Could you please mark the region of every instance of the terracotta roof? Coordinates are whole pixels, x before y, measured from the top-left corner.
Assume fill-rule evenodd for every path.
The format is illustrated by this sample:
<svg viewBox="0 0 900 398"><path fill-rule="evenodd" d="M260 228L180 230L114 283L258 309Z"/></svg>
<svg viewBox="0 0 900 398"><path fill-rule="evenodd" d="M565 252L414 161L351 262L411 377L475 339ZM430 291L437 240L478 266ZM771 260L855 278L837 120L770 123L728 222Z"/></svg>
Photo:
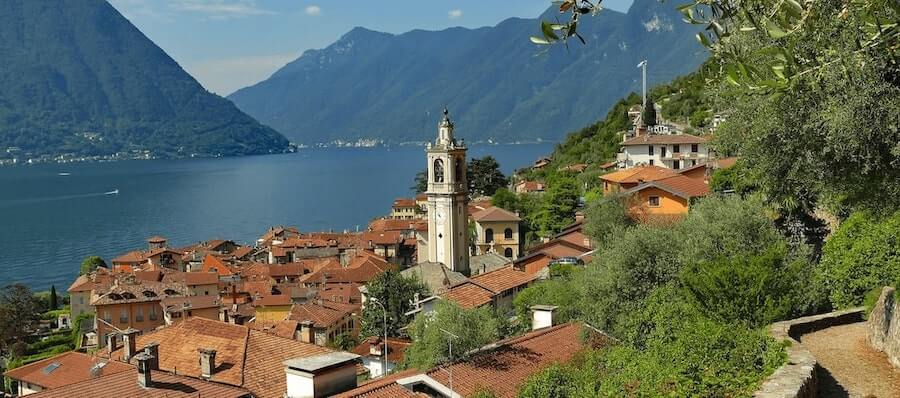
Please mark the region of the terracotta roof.
<svg viewBox="0 0 900 398"><path fill-rule="evenodd" d="M604 163L600 165L600 168L603 169L608 169L617 165L617 161L609 161L611 162Z"/></svg>
<svg viewBox="0 0 900 398"><path fill-rule="evenodd" d="M739 158L737 157L729 157L725 158L716 159L711 161L712 167L716 169L728 168L734 166Z"/></svg>
<svg viewBox="0 0 900 398"><path fill-rule="evenodd" d="M275 336L240 325L236 325L197 317L192 317L167 327L139 336L137 340L137 345L139 350L150 342L159 342L160 370L173 371L177 369L178 374L195 377L200 377L200 369L198 348L216 349L216 370L210 381L244 387L257 397L266 398L281 398L286 390L282 361L293 358L311 356L333 351L327 348ZM113 356L119 356L122 350L118 349Z"/></svg>
<svg viewBox="0 0 900 398"><path fill-rule="evenodd" d="M471 281L466 281L449 289L447 293L443 295L444 299L452 301L456 303L461 307L467 309L471 309L486 305L491 303L495 294L494 292L478 284Z"/></svg>
<svg viewBox="0 0 900 398"><path fill-rule="evenodd" d="M95 306L100 305L159 301L167 297L174 296L183 296L188 295L187 287L182 283L148 282L120 282L118 280L107 288L103 289L94 290L91 299L91 305Z"/></svg>
<svg viewBox="0 0 900 398"><path fill-rule="evenodd" d="M322 283L323 281L335 283L357 283L364 284L370 281L383 272L394 267L379 256L366 251L361 251L356 257L351 260L347 267L330 267L322 268L315 272L302 276L299 281L306 283Z"/></svg>
<svg viewBox="0 0 900 398"><path fill-rule="evenodd" d="M46 389L53 389L92 379L91 368L99 364L103 364L101 370L104 375L113 374L133 369L131 365L115 361L111 361L74 351L70 351L56 356L19 367L4 373L8 377L40 386Z"/></svg>
<svg viewBox="0 0 900 398"><path fill-rule="evenodd" d="M259 319L255 319L254 321L247 323L247 326L254 330L258 330L264 332L280 337L290 339L294 339L295 333L298 329L299 322L292 320L270 321L260 321Z"/></svg>
<svg viewBox="0 0 900 398"><path fill-rule="evenodd" d="M317 290L317 294L316 297L327 301L350 304L357 304L361 303L361 293L359 287L363 285L356 283L326 283L324 287Z"/></svg>
<svg viewBox="0 0 900 398"><path fill-rule="evenodd" d="M569 323L531 332L521 336L505 340L484 348L469 359L446 366L431 369L423 374L449 388L449 375L452 371L454 391L462 396L470 396L482 390L488 389L498 398L515 398L519 388L526 379L552 364L566 362L585 347L581 337L583 326L575 323ZM417 397L410 389L398 384L399 380L422 373L411 370L385 377L374 382L364 384L356 389L334 396L339 398L362 397L372 398L389 397ZM609 342L601 338L587 343L594 345L605 345Z"/></svg>
<svg viewBox="0 0 900 398"><path fill-rule="evenodd" d="M420 193L415 196L415 200L418 201L426 201L427 199L427 194L425 193Z"/></svg>
<svg viewBox="0 0 900 398"><path fill-rule="evenodd" d="M395 208L406 208L415 207L416 203L415 199L403 198L399 198L394 200L392 207Z"/></svg>
<svg viewBox="0 0 900 398"><path fill-rule="evenodd" d="M647 182L627 191L627 193L637 192L651 187L655 187L666 191L681 197L688 198L703 196L707 195L710 191L708 185L703 182L681 175L673 176L653 181Z"/></svg>
<svg viewBox="0 0 900 398"><path fill-rule="evenodd" d="M149 238L146 240L150 243L162 243L167 241L168 240L164 237L157 235Z"/></svg>
<svg viewBox="0 0 900 398"><path fill-rule="evenodd" d="M167 282L180 282L186 284L187 286L210 285L219 283L219 277L217 273L211 272L204 272L200 271L198 272L171 272L167 273L162 277L162 281Z"/></svg>
<svg viewBox="0 0 900 398"><path fill-rule="evenodd" d="M262 281L251 281L242 282L240 286L238 286L238 291L244 292L249 294L254 295L258 294L262 296L271 295L272 293L272 289L273 283L269 280Z"/></svg>
<svg viewBox="0 0 900 398"><path fill-rule="evenodd" d="M292 307L289 319L300 322L307 321L312 321L315 327L322 328L328 328L340 321L346 316L353 312L353 308L358 308L360 305L352 306L345 306L335 303L327 301L322 301L321 304L315 303L296 304Z"/></svg>
<svg viewBox="0 0 900 398"><path fill-rule="evenodd" d="M420 230L424 224L425 231L427 229L427 220L409 220L391 219L381 218L373 220L369 223L368 228L369 231L377 232L388 231L399 231Z"/></svg>
<svg viewBox="0 0 900 398"><path fill-rule="evenodd" d="M132 251L124 254L111 260L112 263L140 263L146 261L146 256L144 251L136 250L138 251Z"/></svg>
<svg viewBox="0 0 900 398"><path fill-rule="evenodd" d="M67 290L69 293L80 292L88 292L96 288L108 286L112 281L112 276L110 275L110 271L105 268L99 268L92 273L85 275L80 275Z"/></svg>
<svg viewBox="0 0 900 398"><path fill-rule="evenodd" d="M677 174L675 171L657 166L646 165L618 171L602 175L598 178L602 180L618 183L638 183L644 181L652 181L672 176Z"/></svg>
<svg viewBox="0 0 900 398"><path fill-rule="evenodd" d="M175 254L180 256L184 253L170 248L165 247L161 248L153 249L145 254L147 258L154 257L161 254L166 253L168 253Z"/></svg>
<svg viewBox="0 0 900 398"><path fill-rule="evenodd" d="M491 207L473 214L472 217L475 221L482 222L516 222L521 221L521 218L516 214L499 207Z"/></svg>
<svg viewBox="0 0 900 398"><path fill-rule="evenodd" d="M203 261L201 268L201 272L213 272L221 276L229 276L234 274L229 267L221 260L215 256L211 255L206 255Z"/></svg>
<svg viewBox="0 0 900 398"><path fill-rule="evenodd" d="M543 191L545 186L541 183L536 181L524 181L519 183L516 187L522 187L523 191L530 192Z"/></svg>
<svg viewBox="0 0 900 398"><path fill-rule="evenodd" d="M387 356L387 360L391 362L398 363L404 360L406 349L411 345L412 341L393 338L388 337L387 341L388 351ZM381 358L382 354L374 355L369 352L372 345L377 345L380 353L384 345L382 337L373 336L363 341L350 352L362 356L369 356Z"/></svg>
<svg viewBox="0 0 900 398"><path fill-rule="evenodd" d="M362 238L364 242L370 243L374 245L397 245L403 241L403 237L400 231L383 231L381 232L368 232L364 233Z"/></svg>
<svg viewBox="0 0 900 398"><path fill-rule="evenodd" d="M253 304L258 307L277 306L288 306L292 304L291 295L281 294L275 295L274 293L269 295L264 295L259 298L254 300Z"/></svg>
<svg viewBox="0 0 900 398"><path fill-rule="evenodd" d="M239 398L250 397L250 393L245 389L159 371L152 371L151 375L152 383L147 389L138 385L136 368L128 371L105 375L98 378L87 380L56 389L47 390L28 396L36 398L49 398L58 397L62 398L81 397L104 398L145 397L153 398L204 397Z"/></svg>
<svg viewBox="0 0 900 398"><path fill-rule="evenodd" d="M234 250L232 253L233 256L238 259L243 259L250 254L256 249L250 246L241 246Z"/></svg>
<svg viewBox="0 0 900 398"><path fill-rule="evenodd" d="M511 266L496 270L474 276L471 279L480 285L489 289L497 294L507 290L526 285L532 282L537 277L530 275Z"/></svg>
<svg viewBox="0 0 900 398"><path fill-rule="evenodd" d="M708 142L710 140L705 137L701 137L688 134L647 134L634 137L623 142L623 146L641 145L660 144L664 145L679 144L699 144Z"/></svg>

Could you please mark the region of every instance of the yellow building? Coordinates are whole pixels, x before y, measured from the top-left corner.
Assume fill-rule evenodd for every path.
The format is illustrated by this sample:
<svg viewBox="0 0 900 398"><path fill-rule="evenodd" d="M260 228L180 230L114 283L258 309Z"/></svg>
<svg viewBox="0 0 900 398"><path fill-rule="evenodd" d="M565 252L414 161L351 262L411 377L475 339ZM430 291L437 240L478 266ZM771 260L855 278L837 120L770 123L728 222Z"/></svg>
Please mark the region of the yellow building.
<svg viewBox="0 0 900 398"><path fill-rule="evenodd" d="M288 319L293 304L290 296L285 294L280 295L270 295L261 297L253 301L256 312L256 319L259 321L280 321Z"/></svg>
<svg viewBox="0 0 900 398"><path fill-rule="evenodd" d="M475 225L475 238L476 256L491 252L496 253L510 259L518 258L521 252L522 242L520 238L520 216L499 207L490 207L472 215Z"/></svg>

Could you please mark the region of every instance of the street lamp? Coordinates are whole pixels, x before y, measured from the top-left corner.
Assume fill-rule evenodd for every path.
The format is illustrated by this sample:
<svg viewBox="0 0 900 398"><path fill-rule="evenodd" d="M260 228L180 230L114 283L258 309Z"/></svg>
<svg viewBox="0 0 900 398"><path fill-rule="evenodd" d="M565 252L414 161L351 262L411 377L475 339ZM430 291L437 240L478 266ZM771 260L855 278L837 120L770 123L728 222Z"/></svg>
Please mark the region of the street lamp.
<svg viewBox="0 0 900 398"><path fill-rule="evenodd" d="M387 329L387 314L386 307L376 298L370 297L368 301L377 304L382 307L383 313L383 318L384 336L382 358L382 376L385 376L387 372L387 358L388 345L387 340L388 336Z"/></svg>

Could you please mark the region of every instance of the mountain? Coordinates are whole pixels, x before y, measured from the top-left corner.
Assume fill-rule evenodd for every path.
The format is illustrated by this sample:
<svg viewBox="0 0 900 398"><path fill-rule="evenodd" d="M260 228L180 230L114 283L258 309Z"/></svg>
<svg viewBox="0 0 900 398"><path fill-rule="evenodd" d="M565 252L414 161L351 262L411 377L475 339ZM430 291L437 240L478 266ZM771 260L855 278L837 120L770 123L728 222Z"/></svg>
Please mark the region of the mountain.
<svg viewBox="0 0 900 398"><path fill-rule="evenodd" d="M243 113L229 101L207 91L172 59L104 0L3 0L0 4L0 120L0 149L14 146L36 155L68 153L83 155L108 155L119 151L148 150L159 156L220 155L256 154L283 151L289 142L280 134Z"/></svg>
<svg viewBox="0 0 900 398"><path fill-rule="evenodd" d="M542 139L558 140L562 134L601 119L618 98L640 89L640 72L635 65L642 59L649 59L649 81L655 84L694 70L708 55L693 37L698 28L683 22L673 3L654 0L636 0L627 13L605 10L595 17L583 19L579 30L588 43L570 42L568 51L561 45L547 49L532 44L527 37L538 34L541 20L554 20L560 15L552 8L536 19L510 18L495 26L476 29L452 28L440 31L416 30L394 36L357 27L323 50L309 50L264 81L228 96L239 108L296 141L307 144L375 138L392 143L424 141L432 137L441 109L447 104L457 125L458 135L472 142L488 141L511 142Z"/></svg>

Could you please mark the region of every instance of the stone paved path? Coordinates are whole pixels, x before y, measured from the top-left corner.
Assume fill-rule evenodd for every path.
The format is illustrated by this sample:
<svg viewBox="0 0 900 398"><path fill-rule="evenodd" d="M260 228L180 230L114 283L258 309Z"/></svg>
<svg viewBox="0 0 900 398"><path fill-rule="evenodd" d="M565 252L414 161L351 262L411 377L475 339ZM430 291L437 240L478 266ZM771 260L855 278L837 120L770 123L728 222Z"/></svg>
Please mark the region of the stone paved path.
<svg viewBox="0 0 900 398"><path fill-rule="evenodd" d="M816 357L823 369L820 369L819 376L820 383L819 397L855 397L900 398L900 370L893 368L885 355L870 348L866 341L866 326L865 322L832 327L802 336L801 343Z"/></svg>

